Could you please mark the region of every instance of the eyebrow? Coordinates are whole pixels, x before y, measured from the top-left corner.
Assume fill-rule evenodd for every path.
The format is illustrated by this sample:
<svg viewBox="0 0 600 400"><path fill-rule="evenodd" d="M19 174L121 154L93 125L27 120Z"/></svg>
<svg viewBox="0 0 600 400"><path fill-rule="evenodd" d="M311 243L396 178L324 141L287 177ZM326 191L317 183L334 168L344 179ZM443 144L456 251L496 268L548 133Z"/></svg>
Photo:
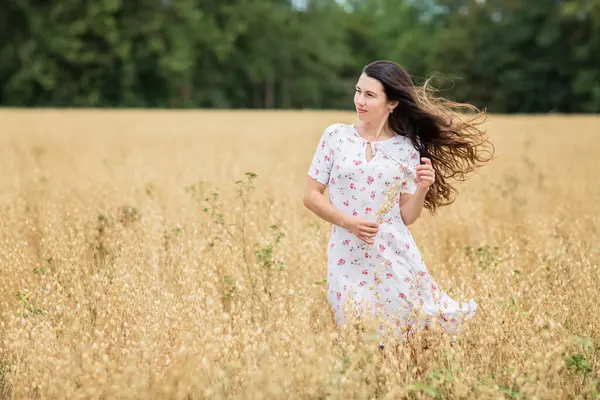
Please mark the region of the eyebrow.
<svg viewBox="0 0 600 400"><path fill-rule="evenodd" d="M370 93L374 95L378 95L376 93L368 90L365 91L368 93ZM363 90L357 85L356 84L356 88L360 90Z"/></svg>

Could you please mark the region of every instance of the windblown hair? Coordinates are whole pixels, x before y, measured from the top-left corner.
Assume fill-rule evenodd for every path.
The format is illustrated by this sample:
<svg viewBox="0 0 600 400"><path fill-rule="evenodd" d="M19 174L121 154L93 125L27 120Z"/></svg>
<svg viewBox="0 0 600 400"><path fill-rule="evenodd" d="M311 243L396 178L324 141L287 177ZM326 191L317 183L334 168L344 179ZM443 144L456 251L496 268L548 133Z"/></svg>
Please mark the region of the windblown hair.
<svg viewBox="0 0 600 400"><path fill-rule="evenodd" d="M477 127L485 122L485 112L468 103L459 103L435 96L434 91L430 85L431 77L421 86L416 86L405 69L392 61L380 60L369 64L362 69L364 74L379 81L383 85L388 101L399 101L398 105L388 117L389 124L396 133L409 138L422 157L430 157L436 178L425 198L424 207L434 214L438 208L453 203L457 192L450 180L463 181L467 179L467 175L491 159L494 153L494 147L483 130Z"/></svg>

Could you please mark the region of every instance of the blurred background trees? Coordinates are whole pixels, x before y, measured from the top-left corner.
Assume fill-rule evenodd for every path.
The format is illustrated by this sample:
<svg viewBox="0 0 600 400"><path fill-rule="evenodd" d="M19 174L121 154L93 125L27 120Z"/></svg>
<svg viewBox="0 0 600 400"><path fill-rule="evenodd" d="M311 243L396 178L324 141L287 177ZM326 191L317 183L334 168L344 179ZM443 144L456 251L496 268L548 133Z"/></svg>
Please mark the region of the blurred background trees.
<svg viewBox="0 0 600 400"><path fill-rule="evenodd" d="M0 106L106 107L303 108L352 108L353 87L364 64L377 59L392 59L407 68L418 84L431 75L444 96L470 103L497 113L600 112L600 0L189 0L58 0L0 0Z"/></svg>

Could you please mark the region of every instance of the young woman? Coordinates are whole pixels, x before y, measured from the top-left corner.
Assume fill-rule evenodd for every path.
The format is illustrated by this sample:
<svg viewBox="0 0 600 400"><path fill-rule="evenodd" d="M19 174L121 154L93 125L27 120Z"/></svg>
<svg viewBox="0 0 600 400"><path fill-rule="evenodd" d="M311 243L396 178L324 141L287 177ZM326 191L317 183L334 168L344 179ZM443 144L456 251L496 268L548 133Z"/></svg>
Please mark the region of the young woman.
<svg viewBox="0 0 600 400"><path fill-rule="evenodd" d="M389 61L377 61L365 66L356 85L354 100L358 120L353 124L336 123L325 129L312 160L303 201L305 206L321 218L333 224L328 249L328 297L338 325L345 323L347 310L354 309L357 317L367 310L382 321L390 323L399 338L436 323L446 331L461 332L463 321L474 316L478 304L472 299L465 303L454 301L438 285L429 273L407 227L419 218L424 207L434 214L437 208L452 203L455 190L448 179L464 180L466 175L490 159L493 154L493 146L487 151L482 151L489 143L484 133L476 127L482 114L472 105L451 102L430 95L426 85L416 88L407 72L397 64ZM459 107L477 112L474 117L456 114L450 109ZM329 190L329 201L323 196L326 185Z"/></svg>

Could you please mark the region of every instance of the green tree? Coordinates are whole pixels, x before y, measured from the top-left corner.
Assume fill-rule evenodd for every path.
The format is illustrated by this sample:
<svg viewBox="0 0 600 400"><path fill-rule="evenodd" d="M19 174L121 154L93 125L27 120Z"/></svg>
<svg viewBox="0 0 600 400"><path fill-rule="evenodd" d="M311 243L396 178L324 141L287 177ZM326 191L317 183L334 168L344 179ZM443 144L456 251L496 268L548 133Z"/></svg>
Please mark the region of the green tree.
<svg viewBox="0 0 600 400"><path fill-rule="evenodd" d="M362 67L375 59L391 59L403 65L418 83L433 75L447 97L460 101L469 102L493 112L600 112L600 0L556 0L544 2L513 0L306 0L302 5L292 0L99 0L93 2L16 0L1 2L0 21L0 104L11 106L297 108L351 108L354 85Z"/></svg>
<svg viewBox="0 0 600 400"><path fill-rule="evenodd" d="M572 57L576 66L576 72L572 81L572 91L577 96L572 106L574 110L585 112L600 112L600 0L575 0L563 2L561 10L563 18L561 22L565 28L565 36L572 49Z"/></svg>

